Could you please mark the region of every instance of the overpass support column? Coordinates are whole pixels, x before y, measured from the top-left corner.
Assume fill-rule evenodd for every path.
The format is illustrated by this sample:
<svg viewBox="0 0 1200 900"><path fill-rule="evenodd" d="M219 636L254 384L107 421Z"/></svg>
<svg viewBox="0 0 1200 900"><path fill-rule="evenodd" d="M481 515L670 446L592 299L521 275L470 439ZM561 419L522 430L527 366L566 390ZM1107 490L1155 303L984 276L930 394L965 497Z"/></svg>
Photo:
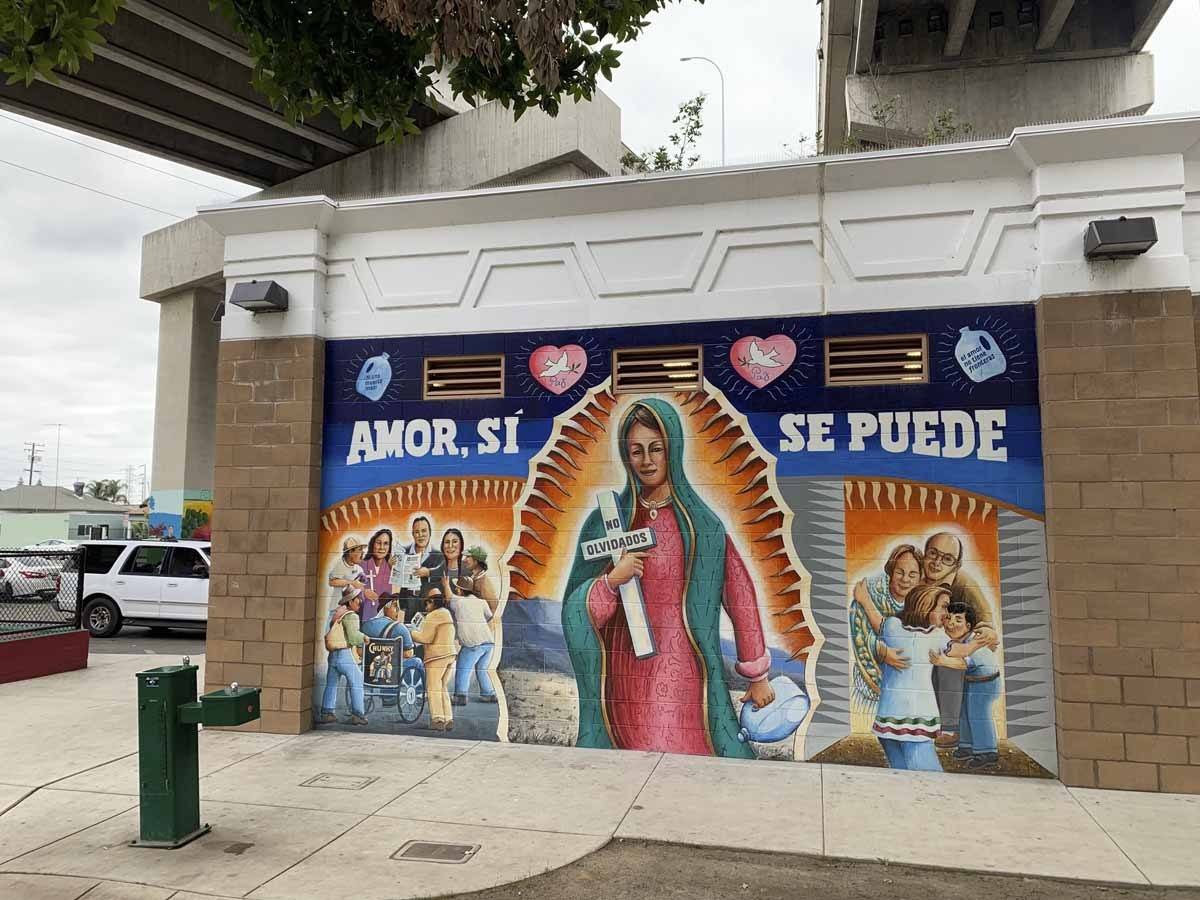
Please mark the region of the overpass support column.
<svg viewBox="0 0 1200 900"><path fill-rule="evenodd" d="M220 325L212 320L222 294L203 287L191 287L160 298L160 318L151 493L150 528L157 533L182 538L208 539L212 505L217 389L217 367Z"/></svg>

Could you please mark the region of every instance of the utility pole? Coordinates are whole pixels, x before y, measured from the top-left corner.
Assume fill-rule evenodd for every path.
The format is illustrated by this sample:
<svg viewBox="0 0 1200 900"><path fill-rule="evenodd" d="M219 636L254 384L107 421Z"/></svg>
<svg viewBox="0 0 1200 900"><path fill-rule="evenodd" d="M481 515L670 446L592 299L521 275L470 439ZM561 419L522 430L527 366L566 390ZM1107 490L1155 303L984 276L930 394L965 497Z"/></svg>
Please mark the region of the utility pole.
<svg viewBox="0 0 1200 900"><path fill-rule="evenodd" d="M28 483L31 487L34 483L35 464L42 460L41 451L44 451L44 446L34 442L25 443L23 450L28 454L29 461L28 472Z"/></svg>

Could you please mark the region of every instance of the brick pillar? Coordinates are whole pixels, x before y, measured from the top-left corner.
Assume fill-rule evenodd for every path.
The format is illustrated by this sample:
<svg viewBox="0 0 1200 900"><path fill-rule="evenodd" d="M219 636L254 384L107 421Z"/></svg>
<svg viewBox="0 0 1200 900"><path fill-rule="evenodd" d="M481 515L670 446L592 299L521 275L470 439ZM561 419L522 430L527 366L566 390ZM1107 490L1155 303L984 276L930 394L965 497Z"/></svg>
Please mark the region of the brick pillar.
<svg viewBox="0 0 1200 900"><path fill-rule="evenodd" d="M1200 793L1200 394L1197 369L1198 323L1188 291L1047 299L1038 308L1048 547L1060 774L1064 783L1077 786Z"/></svg>
<svg viewBox="0 0 1200 900"><path fill-rule="evenodd" d="M216 454L214 475L213 554L206 664L206 689L216 689L233 681L262 688L262 720L252 730L294 734L310 729L316 614L314 591L317 563L324 366L324 342L318 338L288 338L221 342L218 369Z"/></svg>

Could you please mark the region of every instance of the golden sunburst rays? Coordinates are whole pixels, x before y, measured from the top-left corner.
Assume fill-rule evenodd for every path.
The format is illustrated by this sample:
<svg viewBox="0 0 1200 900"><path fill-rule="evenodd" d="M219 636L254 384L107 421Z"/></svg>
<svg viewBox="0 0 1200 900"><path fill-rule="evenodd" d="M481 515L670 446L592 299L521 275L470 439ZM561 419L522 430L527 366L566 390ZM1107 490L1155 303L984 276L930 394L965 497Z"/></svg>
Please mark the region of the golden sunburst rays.
<svg viewBox="0 0 1200 900"><path fill-rule="evenodd" d="M1044 517L1029 510L1000 502L991 497L944 486L899 479L877 478L848 478L844 482L845 501L848 509L855 510L898 511L914 511L933 514L946 519L967 522L986 522L995 516L1000 508L1010 509L1026 517L1040 520Z"/></svg>
<svg viewBox="0 0 1200 900"><path fill-rule="evenodd" d="M759 592L760 602L768 619L767 626L778 634L780 642L793 659L814 655L823 639L812 617L809 603L811 577L795 551L791 535L792 512L783 499L775 478L775 457L763 448L749 426L746 416L731 405L721 392L711 389L678 395L678 401L696 438L691 456L695 471L721 472L723 477L703 479L706 499L726 518L727 528L742 553Z"/></svg>
<svg viewBox="0 0 1200 900"><path fill-rule="evenodd" d="M513 477L463 477L426 478L373 489L345 499L323 510L320 515L321 531L326 534L344 531L349 526L363 527L374 524L382 518L390 521L430 510L450 510L469 515L472 510L480 511L499 507L507 514L519 495L525 480Z"/></svg>
<svg viewBox="0 0 1200 900"><path fill-rule="evenodd" d="M555 596L558 586L554 580L564 577L574 557L574 540L583 519L595 503L596 492L609 485L605 476L607 466L583 465L612 459L608 426L617 403L606 384L591 390L572 408L555 420L551 434L542 450L530 460L530 474L520 498L513 509L513 538L504 559L504 566L509 573L509 594L512 599Z"/></svg>

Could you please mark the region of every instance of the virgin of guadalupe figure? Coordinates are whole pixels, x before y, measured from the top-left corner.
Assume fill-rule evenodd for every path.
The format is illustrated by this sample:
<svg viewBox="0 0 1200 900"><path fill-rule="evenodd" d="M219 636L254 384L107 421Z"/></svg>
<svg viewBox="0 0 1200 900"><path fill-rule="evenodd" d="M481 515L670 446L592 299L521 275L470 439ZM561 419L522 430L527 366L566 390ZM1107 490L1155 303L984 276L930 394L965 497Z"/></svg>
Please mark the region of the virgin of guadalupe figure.
<svg viewBox="0 0 1200 900"><path fill-rule="evenodd" d="M721 520L692 487L684 471L684 436L679 416L668 402L651 397L634 403L621 419L616 439L627 480L617 504L628 529L650 528L657 542L649 551L625 553L615 565L607 560L585 560L582 543L605 536L601 513L594 509L584 522L566 588L561 620L578 687L579 709L577 746L754 758L752 747L738 739L739 725L726 679L719 634L722 609L732 622L737 656L735 671L751 683L741 700L761 709L775 699L768 679L771 664L753 581ZM656 652L643 660L635 656L618 588L636 576L639 580Z"/></svg>

